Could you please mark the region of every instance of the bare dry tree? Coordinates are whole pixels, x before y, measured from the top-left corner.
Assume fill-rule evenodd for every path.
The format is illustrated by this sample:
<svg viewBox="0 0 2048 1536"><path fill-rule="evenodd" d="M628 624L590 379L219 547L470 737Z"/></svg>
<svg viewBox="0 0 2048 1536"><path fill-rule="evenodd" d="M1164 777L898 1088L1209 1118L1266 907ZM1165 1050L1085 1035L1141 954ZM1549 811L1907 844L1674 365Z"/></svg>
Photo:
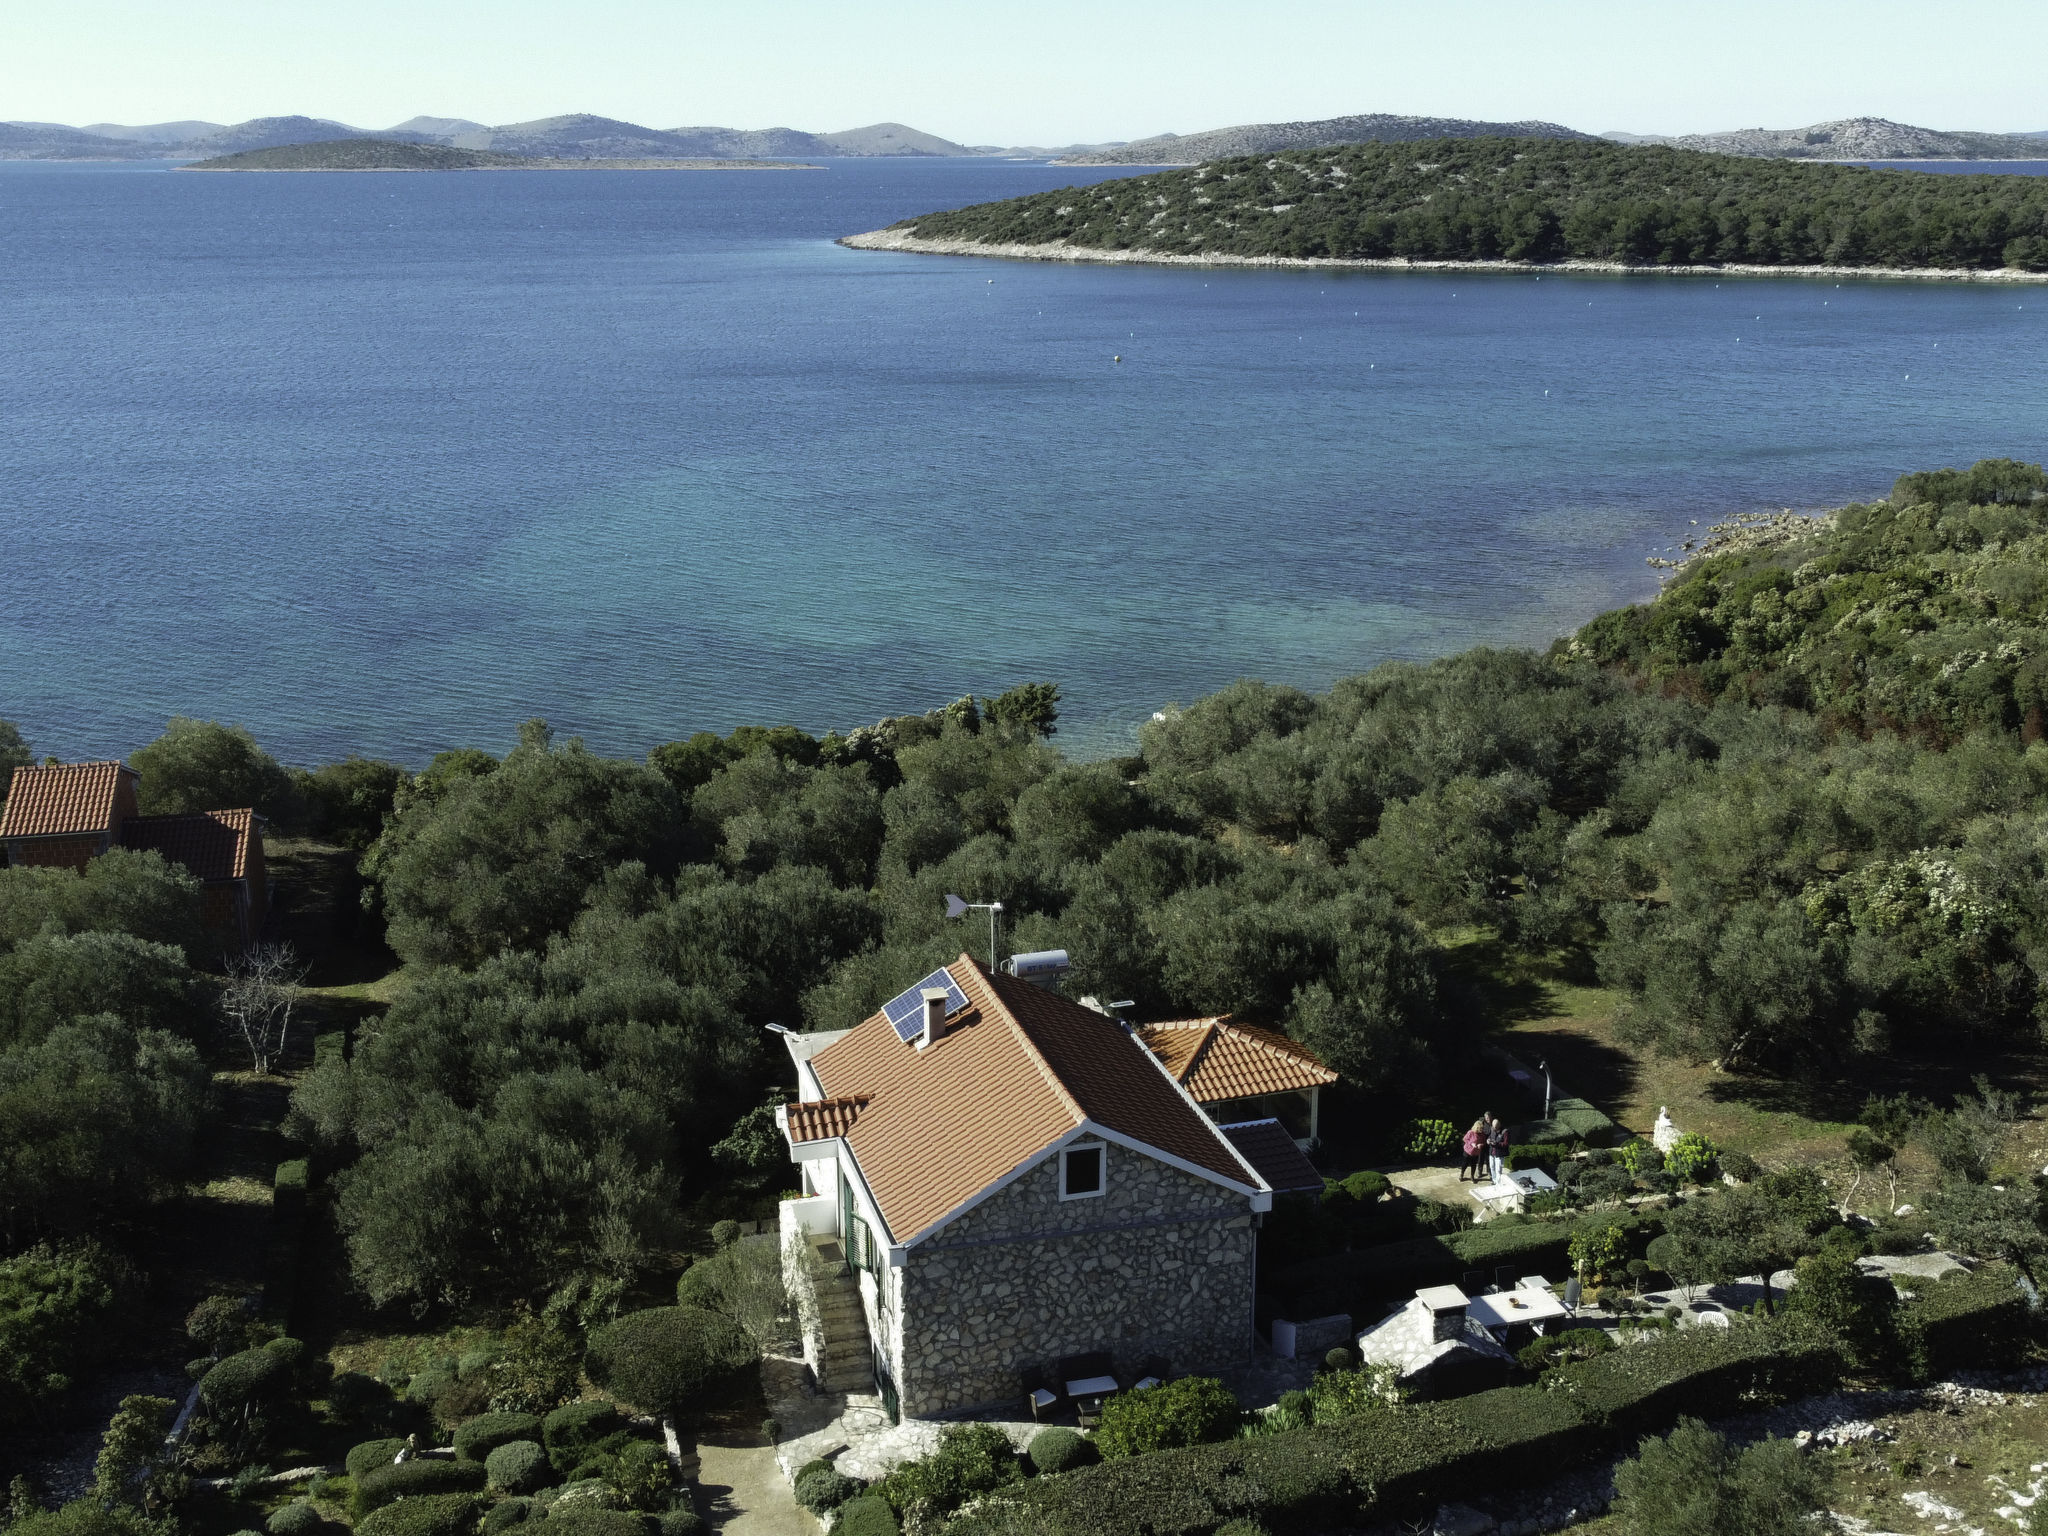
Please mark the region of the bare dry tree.
<svg viewBox="0 0 2048 1536"><path fill-rule="evenodd" d="M227 1035L248 1049L254 1072L266 1075L285 1050L301 983L309 970L289 944L254 945L229 959L218 1003Z"/></svg>

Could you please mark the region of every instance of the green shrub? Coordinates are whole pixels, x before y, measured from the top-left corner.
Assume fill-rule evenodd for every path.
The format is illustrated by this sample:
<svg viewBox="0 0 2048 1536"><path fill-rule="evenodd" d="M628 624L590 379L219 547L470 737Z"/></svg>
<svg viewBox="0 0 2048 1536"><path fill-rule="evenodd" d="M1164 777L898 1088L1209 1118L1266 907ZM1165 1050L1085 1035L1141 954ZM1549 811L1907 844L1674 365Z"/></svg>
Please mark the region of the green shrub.
<svg viewBox="0 0 2048 1536"><path fill-rule="evenodd" d="M1666 1162L1665 1154L1648 1141L1638 1138L1623 1145L1618 1151L1618 1160L1634 1176L1643 1177L1663 1170Z"/></svg>
<svg viewBox="0 0 2048 1536"><path fill-rule="evenodd" d="M708 1528L694 1510L687 1508L673 1508L661 1513L657 1521L658 1536L704 1536Z"/></svg>
<svg viewBox="0 0 2048 1536"><path fill-rule="evenodd" d="M952 1425L943 1431L938 1446L928 1456L895 1469L878 1486L879 1493L899 1512L920 1504L936 1515L948 1514L968 1500L1021 1480L1024 1475L1016 1453L1002 1431L986 1424Z"/></svg>
<svg viewBox="0 0 2048 1536"><path fill-rule="evenodd" d="M1403 1134L1403 1152L1408 1157L1426 1159L1440 1157L1448 1150L1457 1134L1455 1127L1449 1122L1441 1119L1416 1119L1408 1122Z"/></svg>
<svg viewBox="0 0 2048 1536"><path fill-rule="evenodd" d="M1660 1536L1676 1531L1752 1536L1797 1536L1811 1529L1814 1516L1826 1508L1832 1466L1823 1458L1802 1456L1790 1441L1770 1438L1737 1451L1698 1419L1682 1419L1667 1438L1645 1440L1636 1456L1616 1466L1614 1516L1625 1536Z"/></svg>
<svg viewBox="0 0 2048 1536"><path fill-rule="evenodd" d="M1372 1202L1384 1198L1392 1189L1390 1182L1384 1175L1374 1170L1367 1169L1354 1172L1342 1181L1341 1187L1352 1199L1362 1202Z"/></svg>
<svg viewBox="0 0 2048 1536"><path fill-rule="evenodd" d="M1755 1160L1747 1154L1736 1151L1722 1151L1716 1156L1721 1172L1741 1182L1748 1182L1756 1178L1759 1170Z"/></svg>
<svg viewBox="0 0 2048 1536"><path fill-rule="evenodd" d="M1719 1148L1711 1139L1698 1132L1688 1132L1677 1137L1665 1159L1665 1169L1681 1179L1704 1177L1712 1170L1719 1155Z"/></svg>
<svg viewBox="0 0 2048 1536"><path fill-rule="evenodd" d="M1222 1440L1234 1436L1243 1416L1237 1400L1219 1380L1203 1377L1186 1377L1159 1386L1122 1393L1105 1402L1095 1440L1103 1457L1119 1457Z"/></svg>
<svg viewBox="0 0 2048 1536"><path fill-rule="evenodd" d="M1603 1145L1615 1131L1614 1121L1583 1099L1566 1098L1553 1101L1550 1118L1528 1122L1518 1128L1522 1144L1564 1143L1577 1140L1593 1145Z"/></svg>
<svg viewBox="0 0 2048 1536"><path fill-rule="evenodd" d="M416 1458L398 1464L371 1468L353 1482L352 1509L358 1520L397 1499L419 1496L481 1491L485 1484L485 1469L481 1464L456 1460Z"/></svg>
<svg viewBox="0 0 2048 1536"><path fill-rule="evenodd" d="M483 1460L489 1488L516 1495L532 1494L554 1482L554 1470L543 1447L533 1440L514 1440L493 1447Z"/></svg>
<svg viewBox="0 0 2048 1536"><path fill-rule="evenodd" d="M642 1515L629 1511L611 1510L583 1504L553 1508L539 1523L529 1522L527 1529L536 1536L646 1536L646 1522Z"/></svg>
<svg viewBox="0 0 2048 1536"><path fill-rule="evenodd" d="M1306 1410L1300 1415L1304 1422L1335 1423L1400 1401L1402 1396L1392 1367L1375 1364L1359 1369L1332 1369L1319 1375L1305 1394L1287 1394L1302 1400Z"/></svg>
<svg viewBox="0 0 2048 1536"><path fill-rule="evenodd" d="M710 1231L714 1244L720 1248L725 1248L737 1241L742 1234L739 1222L727 1219L713 1223Z"/></svg>
<svg viewBox="0 0 2048 1536"><path fill-rule="evenodd" d="M708 1387L758 1358L757 1346L741 1326L727 1317L697 1308L653 1308L625 1315L592 1335L585 1364L593 1380L620 1398L649 1413L669 1416L680 1412Z"/></svg>
<svg viewBox="0 0 2048 1536"><path fill-rule="evenodd" d="M464 1422L455 1432L452 1442L459 1458L482 1462L498 1447L517 1441L539 1441L543 1433L542 1420L536 1415L513 1413L487 1413Z"/></svg>
<svg viewBox="0 0 2048 1536"><path fill-rule="evenodd" d="M546 1491L536 1498L536 1509L548 1512L577 1508L620 1510L625 1506L625 1499L605 1477L585 1477L568 1482L559 1488Z"/></svg>
<svg viewBox="0 0 2048 1536"><path fill-rule="evenodd" d="M1267 1527L1255 1520L1247 1518L1239 1518L1228 1521L1217 1528L1216 1536L1272 1536Z"/></svg>
<svg viewBox="0 0 2048 1536"><path fill-rule="evenodd" d="M794 1491L797 1502L808 1511L821 1519L865 1490L864 1482L839 1473L835 1468L828 1467L809 1472L797 1479Z"/></svg>
<svg viewBox="0 0 2048 1536"><path fill-rule="evenodd" d="M483 1536L500 1536L514 1526L527 1520L532 1512L532 1500L524 1497L508 1497L500 1500L494 1504L484 1518L482 1525Z"/></svg>
<svg viewBox="0 0 2048 1536"><path fill-rule="evenodd" d="M467 1536L477 1528L480 1501L473 1494L445 1493L431 1496L408 1497L375 1510L355 1525L355 1536Z"/></svg>
<svg viewBox="0 0 2048 1536"><path fill-rule="evenodd" d="M1028 1455L1033 1468L1041 1475L1057 1474L1100 1461L1099 1453L1093 1443L1076 1430L1062 1427L1050 1427L1037 1432L1029 1442Z"/></svg>
<svg viewBox="0 0 2048 1536"><path fill-rule="evenodd" d="M615 1404L600 1400L588 1400L565 1405L548 1414L543 1421L542 1438L555 1468L566 1475L579 1465L588 1453L610 1438L624 1432L624 1420Z"/></svg>
<svg viewBox="0 0 2048 1536"><path fill-rule="evenodd" d="M1583 1223L1573 1234L1568 1245L1568 1252L1574 1268L1584 1275L1611 1275L1624 1270L1630 1249L1629 1235L1619 1219Z"/></svg>
<svg viewBox="0 0 2048 1536"><path fill-rule="evenodd" d="M217 1414L232 1414L283 1395L289 1386L291 1362L260 1346L232 1355L210 1368L200 1384L200 1399L207 1408Z"/></svg>
<svg viewBox="0 0 2048 1536"><path fill-rule="evenodd" d="M673 1472L664 1447L652 1441L635 1439L620 1449L609 1478L630 1507L649 1512L666 1506L668 1494L674 1485Z"/></svg>
<svg viewBox="0 0 2048 1536"><path fill-rule="evenodd" d="M1522 1367L1533 1372L1545 1371L1560 1365L1593 1357L1613 1350L1616 1346L1612 1338L1601 1328L1568 1329L1536 1339L1520 1351L1517 1358Z"/></svg>
<svg viewBox="0 0 2048 1536"><path fill-rule="evenodd" d="M310 1536L321 1528L325 1522L317 1509L304 1500L295 1500L273 1512L265 1523L270 1536Z"/></svg>
<svg viewBox="0 0 2048 1536"><path fill-rule="evenodd" d="M405 1449L407 1443L404 1439L388 1438L359 1443L348 1451L344 1459L348 1474L352 1480L360 1481L363 1476L377 1467L390 1465L401 1450Z"/></svg>
<svg viewBox="0 0 2048 1536"><path fill-rule="evenodd" d="M893 1509L883 1498L871 1495L851 1500L840 1508L839 1517L833 1528L832 1536L900 1536L900 1527Z"/></svg>

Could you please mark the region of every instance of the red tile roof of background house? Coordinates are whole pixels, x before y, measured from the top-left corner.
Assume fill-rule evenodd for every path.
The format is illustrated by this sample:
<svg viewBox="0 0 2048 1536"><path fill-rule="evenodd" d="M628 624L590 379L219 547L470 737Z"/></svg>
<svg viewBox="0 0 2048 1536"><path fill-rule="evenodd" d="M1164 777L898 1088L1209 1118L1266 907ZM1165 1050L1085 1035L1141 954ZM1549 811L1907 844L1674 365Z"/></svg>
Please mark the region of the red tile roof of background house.
<svg viewBox="0 0 2048 1536"><path fill-rule="evenodd" d="M792 1104L785 1107L785 1123L790 1140L794 1144L842 1137L851 1129L868 1102L864 1095Z"/></svg>
<svg viewBox="0 0 2048 1536"><path fill-rule="evenodd" d="M14 769L4 815L0 820L0 838L60 836L104 832L111 827L117 790L122 775L134 773L119 761L97 761L53 766L21 766Z"/></svg>
<svg viewBox="0 0 2048 1536"><path fill-rule="evenodd" d="M864 1096L869 1102L845 1134L849 1147L896 1242L909 1241L1088 1121L1243 1188L1257 1189L1256 1176L1117 1021L1014 977L990 973L964 953L948 970L969 1004L946 1021L946 1034L929 1049L906 1044L879 1011L809 1060L827 1097Z"/></svg>
<svg viewBox="0 0 2048 1536"><path fill-rule="evenodd" d="M182 865L205 882L245 878L254 816L251 809L235 809L166 816L128 818L122 825L120 842L130 849L157 851L168 861Z"/></svg>
<svg viewBox="0 0 2048 1536"><path fill-rule="evenodd" d="M1277 1032L1241 1023L1226 1015L1209 1018L1160 1022L1138 1026L1137 1035L1198 1102L1208 1104L1327 1086L1339 1079L1310 1049Z"/></svg>

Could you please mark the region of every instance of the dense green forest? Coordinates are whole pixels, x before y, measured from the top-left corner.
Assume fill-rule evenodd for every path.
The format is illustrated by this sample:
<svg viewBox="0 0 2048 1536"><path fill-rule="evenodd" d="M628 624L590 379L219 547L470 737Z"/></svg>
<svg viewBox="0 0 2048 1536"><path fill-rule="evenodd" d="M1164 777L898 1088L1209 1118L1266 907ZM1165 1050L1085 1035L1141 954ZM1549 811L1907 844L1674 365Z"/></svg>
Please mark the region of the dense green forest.
<svg viewBox="0 0 2048 1536"><path fill-rule="evenodd" d="M1927 174L1721 155L1659 147L1542 139L1483 139L1361 145L1250 156L929 214L893 226L922 238L1071 246L1176 256L1547 261L1580 259L1637 264L1811 264L2048 270L2048 182L2027 176Z"/></svg>
<svg viewBox="0 0 2048 1536"><path fill-rule="evenodd" d="M787 1093L787 1064L765 1024L842 1028L982 935L943 916L945 893L1005 903L1004 949L1068 948L1074 991L1135 999L1139 1017L1237 1011L1305 1039L1343 1072L1356 1118L1396 1124L1458 1067L1479 1026L1445 939L1496 934L1502 953L1596 974L1624 997L1624 1037L1765 1084L2039 1043L2048 1005L2048 475L2004 461L1902 478L1889 500L1845 509L1778 542L1698 559L1653 603L1604 615L1547 653L1476 650L1425 665L1387 664L1316 695L1251 680L1161 713L1124 760L1072 763L1057 752L1058 689L1041 683L820 739L788 727L688 736L636 760L607 758L532 721L511 753L445 752L418 774L367 759L287 771L240 730L186 720L132 756L151 810L252 802L289 828L360 850L369 912L406 968L389 1007L300 1081L290 1124L330 1178L353 1278L372 1301L425 1308L537 1300L566 1285L620 1288L666 1260L682 1217L705 1201L771 1197L789 1177L770 1107ZM60 1389L132 1263L136 1213L182 1176L224 1050L193 881L153 855L112 852L79 876L0 870L0 1295L63 1283L68 1319L0 1358L17 1405ZM29 747L5 727L0 754L28 762Z"/></svg>

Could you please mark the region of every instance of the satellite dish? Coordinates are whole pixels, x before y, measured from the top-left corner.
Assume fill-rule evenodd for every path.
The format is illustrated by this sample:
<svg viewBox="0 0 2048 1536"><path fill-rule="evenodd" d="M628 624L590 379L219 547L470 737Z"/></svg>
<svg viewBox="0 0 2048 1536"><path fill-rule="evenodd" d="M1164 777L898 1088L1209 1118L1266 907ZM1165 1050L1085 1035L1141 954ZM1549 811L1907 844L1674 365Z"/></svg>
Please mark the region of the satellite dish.
<svg viewBox="0 0 2048 1536"><path fill-rule="evenodd" d="M969 909L969 905L960 897L950 893L945 896L946 908L946 916L950 919L956 919L964 915Z"/></svg>

